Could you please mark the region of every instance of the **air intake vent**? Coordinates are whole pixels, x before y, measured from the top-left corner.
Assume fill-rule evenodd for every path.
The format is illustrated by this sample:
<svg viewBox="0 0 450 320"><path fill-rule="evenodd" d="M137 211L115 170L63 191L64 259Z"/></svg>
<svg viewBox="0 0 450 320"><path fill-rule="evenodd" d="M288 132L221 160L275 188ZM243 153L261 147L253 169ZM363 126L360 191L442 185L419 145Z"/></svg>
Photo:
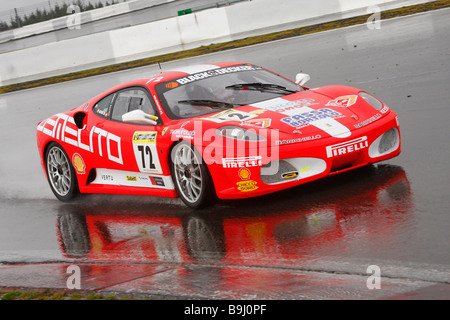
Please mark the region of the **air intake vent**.
<svg viewBox="0 0 450 320"><path fill-rule="evenodd" d="M323 159L315 158L289 158L270 162L261 167L260 177L263 182L267 184L275 184L299 180L311 177L325 172L327 167L326 163Z"/></svg>
<svg viewBox="0 0 450 320"><path fill-rule="evenodd" d="M293 165L288 162L284 160L281 160L270 162L262 167L261 172L261 178L264 183L269 184L273 184L293 180L298 177L298 171ZM278 168L276 167L278 163Z"/></svg>

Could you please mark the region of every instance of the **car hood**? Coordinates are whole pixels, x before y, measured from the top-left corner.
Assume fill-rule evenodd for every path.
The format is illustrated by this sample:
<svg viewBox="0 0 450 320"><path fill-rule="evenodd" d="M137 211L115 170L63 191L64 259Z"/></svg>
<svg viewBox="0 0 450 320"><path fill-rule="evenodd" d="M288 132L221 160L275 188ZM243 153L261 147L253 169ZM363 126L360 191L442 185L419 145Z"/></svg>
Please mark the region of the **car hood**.
<svg viewBox="0 0 450 320"><path fill-rule="evenodd" d="M349 137L353 131L360 127L365 120L382 116L380 112L371 106L362 98L358 96L357 91L334 98L319 92L307 91L265 101L234 109L240 111L248 113L250 115L240 121L240 125L252 128L263 128L276 129L285 134L296 136L314 136L344 138Z"/></svg>

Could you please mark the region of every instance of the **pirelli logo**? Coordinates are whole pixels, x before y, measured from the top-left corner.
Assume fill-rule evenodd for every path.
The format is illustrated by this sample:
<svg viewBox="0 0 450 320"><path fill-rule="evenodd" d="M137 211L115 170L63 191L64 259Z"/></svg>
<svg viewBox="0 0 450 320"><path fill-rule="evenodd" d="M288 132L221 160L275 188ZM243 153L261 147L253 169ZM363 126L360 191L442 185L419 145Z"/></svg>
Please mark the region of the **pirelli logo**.
<svg viewBox="0 0 450 320"><path fill-rule="evenodd" d="M224 168L234 168L253 167L262 166L262 157L260 156L249 156L251 157L230 158L224 158L222 159L222 163Z"/></svg>
<svg viewBox="0 0 450 320"><path fill-rule="evenodd" d="M338 156L347 154L361 150L367 148L368 146L367 136L366 136L359 138L326 147L327 157L330 158Z"/></svg>

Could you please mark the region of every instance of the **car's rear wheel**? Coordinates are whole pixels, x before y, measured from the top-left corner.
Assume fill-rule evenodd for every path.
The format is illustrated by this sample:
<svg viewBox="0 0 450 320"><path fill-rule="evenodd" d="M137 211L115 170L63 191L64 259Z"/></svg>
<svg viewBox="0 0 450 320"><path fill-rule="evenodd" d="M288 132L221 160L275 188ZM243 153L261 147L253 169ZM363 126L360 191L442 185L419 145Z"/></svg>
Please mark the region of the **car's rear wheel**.
<svg viewBox="0 0 450 320"><path fill-rule="evenodd" d="M59 200L66 202L72 199L78 193L78 186L75 171L65 150L56 142L51 142L46 151L45 158L46 174L47 172L48 181L52 191Z"/></svg>
<svg viewBox="0 0 450 320"><path fill-rule="evenodd" d="M210 203L215 197L214 187L211 176L207 167L200 155L193 145L185 141L181 141L174 146L171 153L171 157L172 175L177 192L184 203L191 208L198 208L203 207Z"/></svg>

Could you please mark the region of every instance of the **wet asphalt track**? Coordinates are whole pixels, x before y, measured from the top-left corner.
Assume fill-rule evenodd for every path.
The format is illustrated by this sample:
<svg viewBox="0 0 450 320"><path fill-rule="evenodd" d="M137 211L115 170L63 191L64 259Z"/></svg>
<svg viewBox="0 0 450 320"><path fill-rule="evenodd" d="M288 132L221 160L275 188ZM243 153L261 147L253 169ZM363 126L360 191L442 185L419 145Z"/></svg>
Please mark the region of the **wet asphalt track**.
<svg viewBox="0 0 450 320"><path fill-rule="evenodd" d="M374 93L399 114L403 143L401 156L378 165L350 172L272 195L249 200L220 202L210 209L196 211L185 208L178 199L101 195L87 195L70 204L59 203L50 191L39 163L34 131L38 122L52 114L72 108L114 85L131 79L150 76L158 71L157 67L148 67L8 94L0 95L0 146L2 153L0 160L0 286L65 288L69 263L81 266L83 289L139 293L190 298L273 299L329 299L450 298L450 201L448 163L449 159L450 115L450 9L383 21L379 30L370 30L364 25L316 34L165 64L164 70L180 65L231 60L253 62L293 78L300 70L311 75L310 87L333 84L351 85ZM370 264L381 268L382 290L369 290L366 286Z"/></svg>

